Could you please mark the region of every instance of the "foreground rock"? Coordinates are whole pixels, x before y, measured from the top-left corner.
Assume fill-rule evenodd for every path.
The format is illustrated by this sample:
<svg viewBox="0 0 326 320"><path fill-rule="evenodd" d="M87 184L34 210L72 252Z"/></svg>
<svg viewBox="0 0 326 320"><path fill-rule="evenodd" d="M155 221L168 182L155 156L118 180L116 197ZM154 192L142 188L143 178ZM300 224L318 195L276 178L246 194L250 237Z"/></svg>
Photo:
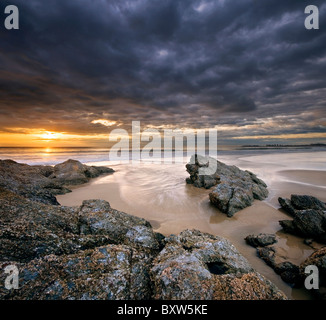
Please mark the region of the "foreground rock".
<svg viewBox="0 0 326 320"><path fill-rule="evenodd" d="M84 201L81 207L73 207L53 206L31 201L6 190L0 189L0 261L14 261L25 262L51 254L61 255L66 254L73 254L79 251L109 244L122 244L154 250L158 250L159 244L149 222L143 219L135 217L111 208L108 202L100 200L92 200Z"/></svg>
<svg viewBox="0 0 326 320"><path fill-rule="evenodd" d="M149 273L152 261L160 249L160 236L153 232L151 225L146 220L129 215L111 208L108 202L99 200L92 200L86 201L79 207L69 207L53 206L31 201L5 189L0 189L0 269L4 270L7 265L16 265L19 270L20 290L7 291L3 286L0 291L0 299L149 299L151 295L151 287ZM1 276L6 277L3 272Z"/></svg>
<svg viewBox="0 0 326 320"><path fill-rule="evenodd" d="M61 164L54 166L30 166L26 164L21 164L11 160L0 160L0 186L17 194L25 197L29 199L47 204L59 205L54 195L63 194L71 191L66 187L87 182L92 178L97 177L102 174L106 174L114 172L113 168L86 166L75 160L69 160Z"/></svg>
<svg viewBox="0 0 326 320"><path fill-rule="evenodd" d="M273 244L277 242L276 236L273 234L263 234L261 233L257 235L248 235L245 239L246 242L250 245L254 247L264 247Z"/></svg>
<svg viewBox="0 0 326 320"><path fill-rule="evenodd" d="M165 247L156 258L153 262L153 266L151 270L151 277L154 284L154 290L153 294L155 299L190 299L203 300L207 299L226 300L283 299L287 297L280 291L269 281L252 269L248 262L236 249L228 240L210 235L196 230L187 230L182 232L177 236L172 236L166 239L166 243Z"/></svg>
<svg viewBox="0 0 326 320"><path fill-rule="evenodd" d="M19 290L7 290L4 288L0 289L0 299L57 300L67 299L72 300L107 300L130 299L134 300L145 299L149 299L151 295L151 290L148 273L152 256L144 251L140 251L128 246L120 245L107 245L90 250L81 251L76 254L56 256L58 255L50 255L46 256L41 259L33 260L26 264L12 262L0 263L0 268L4 269L7 264L15 264L19 270Z"/></svg>
<svg viewBox="0 0 326 320"><path fill-rule="evenodd" d="M293 216L293 220L284 220L280 221L280 225L283 227L284 231L293 234L303 237L313 239L326 244L326 204L316 198L311 196L302 195L292 195L290 199L279 198L279 202L282 208L286 211L292 216Z"/></svg>
<svg viewBox="0 0 326 320"><path fill-rule="evenodd" d="M7 265L15 265L19 271L19 290L8 290L0 285L0 299L134 299L231 299L283 299L287 298L272 283L254 271L247 261L228 240L193 230L187 230L176 236L165 237L154 232L149 222L113 209L108 202L100 200L85 200L80 207L53 206L30 200L4 189L0 189L0 269L4 270ZM0 283L4 283L6 275L3 271L0 276Z"/></svg>
<svg viewBox="0 0 326 320"><path fill-rule="evenodd" d="M230 166L223 163L210 157L205 157L197 155L194 155L186 166L187 170L191 177L187 179L187 183L192 184L197 187L204 187L208 189L214 186L216 186L209 195L211 203L217 207L221 211L231 217L237 212L251 205L255 199L262 200L268 196L267 185L254 174L248 171L241 170L235 166ZM205 174L200 174L202 169L206 169Z"/></svg>
<svg viewBox="0 0 326 320"><path fill-rule="evenodd" d="M1 284L0 289L0 299L50 299L107 300L190 299L286 299L286 296L269 281L253 270L247 261L228 240L193 230L187 230L176 236L165 237L161 234L155 233L148 221L111 208L108 202L101 200L88 200L83 202L81 206L71 207L60 206L56 201L55 194L68 191L65 186L83 182L102 173L112 172L111 169L90 167L85 166L76 161L70 160L55 167L22 165L9 160L0 162L0 271L0 283L4 285L7 275L4 271L6 267L15 265L19 272L19 289L8 290Z"/></svg>

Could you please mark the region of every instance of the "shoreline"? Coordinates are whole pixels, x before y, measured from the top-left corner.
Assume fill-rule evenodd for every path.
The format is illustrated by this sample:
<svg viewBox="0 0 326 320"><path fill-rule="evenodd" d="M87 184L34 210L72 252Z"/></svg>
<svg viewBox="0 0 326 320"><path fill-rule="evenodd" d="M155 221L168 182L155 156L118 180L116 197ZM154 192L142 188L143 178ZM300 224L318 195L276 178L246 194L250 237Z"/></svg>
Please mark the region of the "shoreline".
<svg viewBox="0 0 326 320"><path fill-rule="evenodd" d="M284 233L278 221L289 218L288 214L281 210L275 201L279 196L287 197L292 193L311 194L307 190L313 187L299 183L302 177L307 178L307 174L312 173L310 181L312 184L318 182L319 170L295 170L286 170L286 174L290 174L292 178L298 177L298 183L289 183L281 180L270 185L271 195L265 201L255 201L253 205L244 209L231 218L227 217L210 204L207 196L210 190L204 190L185 185L186 192L193 200L193 204L198 203L198 207L190 209L190 204L183 212L179 212L162 214L163 210L157 214L153 206L145 207L128 198L128 188L122 184L118 169L113 176L99 177L84 185L73 187L73 192L62 196L57 196L58 201L63 205L80 205L83 200L95 198L99 198L108 201L113 208L148 220L152 225L155 231L166 235L177 234L183 230L195 228L208 233L229 239L247 259L255 269L273 282L286 294L293 299L312 299L308 292L298 289L294 289L281 280L279 276L257 256L255 249L246 244L244 239L248 234L269 233L276 233L279 239L275 245L292 263L299 264L316 250L303 243L303 238ZM326 202L325 194L316 186L314 192L319 191L316 197ZM278 175L285 175L284 171L278 171Z"/></svg>
<svg viewBox="0 0 326 320"><path fill-rule="evenodd" d="M211 189L199 188L194 184L188 184L187 171L182 164L159 165L147 162L136 165L117 165L113 168L88 166L75 160L69 160L55 166L32 166L17 163L11 160L1 161L2 179L2 216L18 214L17 218L22 220L11 219L12 223L3 225L2 230L9 236L2 249L4 257L10 257L11 247L21 242L13 235L20 235L19 239L30 235L20 231L20 224L40 235L26 244L28 252L19 248L13 253L14 261L24 262L33 261L29 268L39 261L32 258L45 256L41 263L46 267L47 253L57 253L59 263L72 259L77 249L79 258L84 259L84 249L90 248L95 256L102 244L109 244L108 250L122 250L119 246L127 244L136 250L142 242L144 253L150 246L152 260L159 253L164 261L169 255L163 248L171 246L179 246L180 259L187 259L192 250L176 240L188 241L196 248L194 242L206 246L211 241L222 241L227 249L225 252L219 245L214 249L216 254L233 254L231 242L240 253L236 253L238 262L245 257L247 263L246 272L253 270L272 282L290 298L302 300L313 299L311 293L301 287L296 289L289 285L287 279L279 276L273 271L284 262L297 268L322 246L315 241L304 242L304 238L296 236L283 226L283 222L287 222L287 226L294 224L300 213L283 205L284 199L280 200L281 208L273 203L277 197L288 197L287 193L305 194L301 201L319 201L319 210L325 210L325 196L323 192L319 200L308 196L316 194L315 189L321 192L325 188L320 185L320 176L325 173L318 170L277 170L276 165L266 166L265 161L269 159L261 155L256 163L243 158L233 158L230 165L220 164L219 172L225 181L221 180L221 186L239 178L232 175L235 171L243 181L260 181L266 187L261 179L266 180L270 194L249 203L234 215L226 215L224 209L219 207L223 213L210 200ZM260 251L247 243L244 239L250 235L260 235L270 233L277 237L277 243L265 249L276 254L268 260L260 255ZM217 275L227 275L227 271L218 271L220 260L216 257L216 269L206 257L205 251L201 251L203 261L197 265L203 272ZM326 242L314 232L303 233ZM57 245L51 238L53 233L60 243ZM48 251L35 251L40 245ZM153 268L149 260L146 269ZM187 263L182 265L183 270L187 270ZM306 202L309 209L313 202ZM43 233L42 228L46 229L50 233ZM25 206L27 210L21 211L21 206ZM44 211L49 215L44 220ZM40 221L41 225L36 225L34 221ZM242 269L239 264L235 270ZM264 290L259 290L260 294L264 294ZM233 277L237 274L233 269ZM252 188L247 182L246 187ZM254 176L257 180L250 180Z"/></svg>

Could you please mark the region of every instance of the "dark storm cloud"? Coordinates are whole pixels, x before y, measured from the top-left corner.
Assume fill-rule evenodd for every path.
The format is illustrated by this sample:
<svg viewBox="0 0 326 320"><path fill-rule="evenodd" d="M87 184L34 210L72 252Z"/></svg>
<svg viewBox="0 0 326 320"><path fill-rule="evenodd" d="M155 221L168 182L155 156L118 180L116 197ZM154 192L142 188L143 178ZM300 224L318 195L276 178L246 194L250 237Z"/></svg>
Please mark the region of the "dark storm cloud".
<svg viewBox="0 0 326 320"><path fill-rule="evenodd" d="M320 30L304 30L304 9L311 1L283 0L235 0L231 1L169 0L106 0L96 1L34 0L24 1L1 1L1 12L7 4L16 4L20 10L20 31L1 30L0 65L0 128L44 128L51 130L80 133L99 133L109 130L99 124L90 124L94 119L107 119L127 124L132 120L141 120L148 124L203 127L227 124L245 126L262 118L309 113L309 130L326 130L317 120L325 117L326 57L326 6L322 0L313 2L320 8Z"/></svg>

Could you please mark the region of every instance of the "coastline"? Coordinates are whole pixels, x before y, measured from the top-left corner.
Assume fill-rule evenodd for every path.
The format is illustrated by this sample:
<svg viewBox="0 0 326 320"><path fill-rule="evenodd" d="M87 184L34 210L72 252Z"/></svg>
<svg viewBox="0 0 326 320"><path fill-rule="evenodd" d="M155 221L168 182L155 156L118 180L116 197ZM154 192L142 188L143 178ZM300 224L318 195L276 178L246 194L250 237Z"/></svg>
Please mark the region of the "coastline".
<svg viewBox="0 0 326 320"><path fill-rule="evenodd" d="M254 156L249 162L247 157L234 157L232 161L221 160L228 163L241 166L242 170L248 170L258 173L258 177L263 179L268 183L269 197L263 201L256 201L250 206L238 212L231 218L222 213L209 202L208 194L210 190L195 187L185 183L187 173L183 164L171 165L154 164L147 162L136 165L112 165L114 169L105 167L91 167L74 160L69 160L54 167L48 166L38 166L32 167L8 161L3 162L4 166L11 166L19 169L11 171L19 185L32 181L37 183L41 189L36 189L28 196L33 196L35 190L45 191L48 187L52 188L55 195L61 206L46 209L54 212L60 210L65 213L71 211L77 218L85 203L89 203L93 209L86 214L91 214L108 207L107 201L115 214L121 215L131 215L135 218L151 222L146 227L157 235L151 241L157 242L161 236L166 239L182 237L185 230L196 230L208 241L204 234L222 238L230 241L245 259L251 264L254 269L273 283L291 299L313 299L310 293L303 289L295 289L285 283L262 259L258 258L256 249L248 245L243 239L250 234L267 233L277 234L278 242L272 246L278 250L278 257L297 265L301 265L311 254L322 246L314 241L312 246L304 243L304 239L284 232L279 223L280 220L287 220L291 216L273 203L277 196L287 197L295 191L300 194L316 195L316 190L323 191L324 187L320 185L320 175L324 174L324 170L307 170L303 169L278 170L276 165L272 166L264 164L266 157L262 156L258 157L260 161L254 162L258 158ZM19 173L20 169L26 170L27 176L21 182ZM95 171L115 173L96 177ZM32 201L30 210L35 210L36 215L38 205ZM57 179L61 174L54 175L55 171L64 173L65 177ZM99 224L106 223L104 219L99 217ZM74 228L79 233L79 222ZM37 174L37 181L30 173ZM323 192L320 200L325 201ZM92 179L87 178L92 171ZM68 188L73 191L66 194ZM189 237L196 237L196 232ZM68 182L73 181L72 187ZM51 183L51 176L55 183ZM131 225L125 230L130 230ZM95 201L90 199L101 199ZM292 187L288 187L289 182ZM19 202L15 209L19 207Z"/></svg>
<svg viewBox="0 0 326 320"><path fill-rule="evenodd" d="M244 239L248 234L269 233L276 233L279 239L275 246L288 260L295 264L300 264L316 250L303 243L303 239L283 232L278 220L288 219L289 215L279 208L277 197L288 197L293 193L314 195L322 201L326 201L325 192L319 187L321 173L326 175L326 172L318 170L285 170L275 171L275 177L269 186L270 196L264 201L255 201L253 205L244 209L231 218L227 217L210 204L208 197L209 190L195 188L182 182L183 195L187 194L192 202L182 203L181 206L186 206L181 210L178 204L171 213L171 205L163 209L158 203L155 207L152 202L146 206L140 198L137 204L138 193L132 194L132 187L124 185L124 177L128 168L124 166L115 166L116 171L114 175L97 178L82 186L76 186L72 188L72 193L57 196L58 200L62 205L71 206L80 205L84 199L100 198L109 202L116 209L148 220L152 225L155 231L165 235L176 234L186 229L196 228L201 231L220 236L230 240L258 272L262 274L278 286L291 299L311 299L310 294L306 291L289 287L268 265L257 256L255 249L247 245ZM150 189L156 189L155 180ZM297 182L287 182L288 177ZM132 169L131 177L138 170ZM148 183L143 177L143 184ZM144 169L149 169L147 164ZM179 182L179 176L175 179ZM136 183L132 186L137 188Z"/></svg>

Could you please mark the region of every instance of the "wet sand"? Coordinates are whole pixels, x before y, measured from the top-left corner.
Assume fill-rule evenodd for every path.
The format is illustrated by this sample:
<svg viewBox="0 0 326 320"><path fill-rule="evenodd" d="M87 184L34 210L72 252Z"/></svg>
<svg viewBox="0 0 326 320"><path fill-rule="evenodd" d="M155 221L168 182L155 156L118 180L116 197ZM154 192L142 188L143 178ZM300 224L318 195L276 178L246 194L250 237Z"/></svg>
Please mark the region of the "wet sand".
<svg viewBox="0 0 326 320"><path fill-rule="evenodd" d="M289 197L291 193L304 194L311 194L326 202L326 194L321 182L325 184L321 177L326 172L299 170L275 171L273 179L269 179L270 196L264 201L257 201L251 206L237 213L230 219L210 204L208 197L209 190L199 189L185 183L186 173L183 166L176 167L172 165L163 166L155 165L126 166L122 165L115 168L116 172L112 175L98 178L85 185L74 187L72 193L57 197L60 204L69 206L80 205L85 199L101 199L109 201L113 208L144 218L150 221L155 231L160 232L165 235L176 234L185 229L196 229L229 239L248 260L255 269L273 282L292 299L307 299L311 298L307 291L292 288L281 280L282 279L256 255L256 250L245 243L244 239L248 234L269 233L276 233L279 239L276 245L288 260L298 265L315 250L303 243L303 239L283 232L279 224L279 220L291 219L286 213L278 209L277 196Z"/></svg>

